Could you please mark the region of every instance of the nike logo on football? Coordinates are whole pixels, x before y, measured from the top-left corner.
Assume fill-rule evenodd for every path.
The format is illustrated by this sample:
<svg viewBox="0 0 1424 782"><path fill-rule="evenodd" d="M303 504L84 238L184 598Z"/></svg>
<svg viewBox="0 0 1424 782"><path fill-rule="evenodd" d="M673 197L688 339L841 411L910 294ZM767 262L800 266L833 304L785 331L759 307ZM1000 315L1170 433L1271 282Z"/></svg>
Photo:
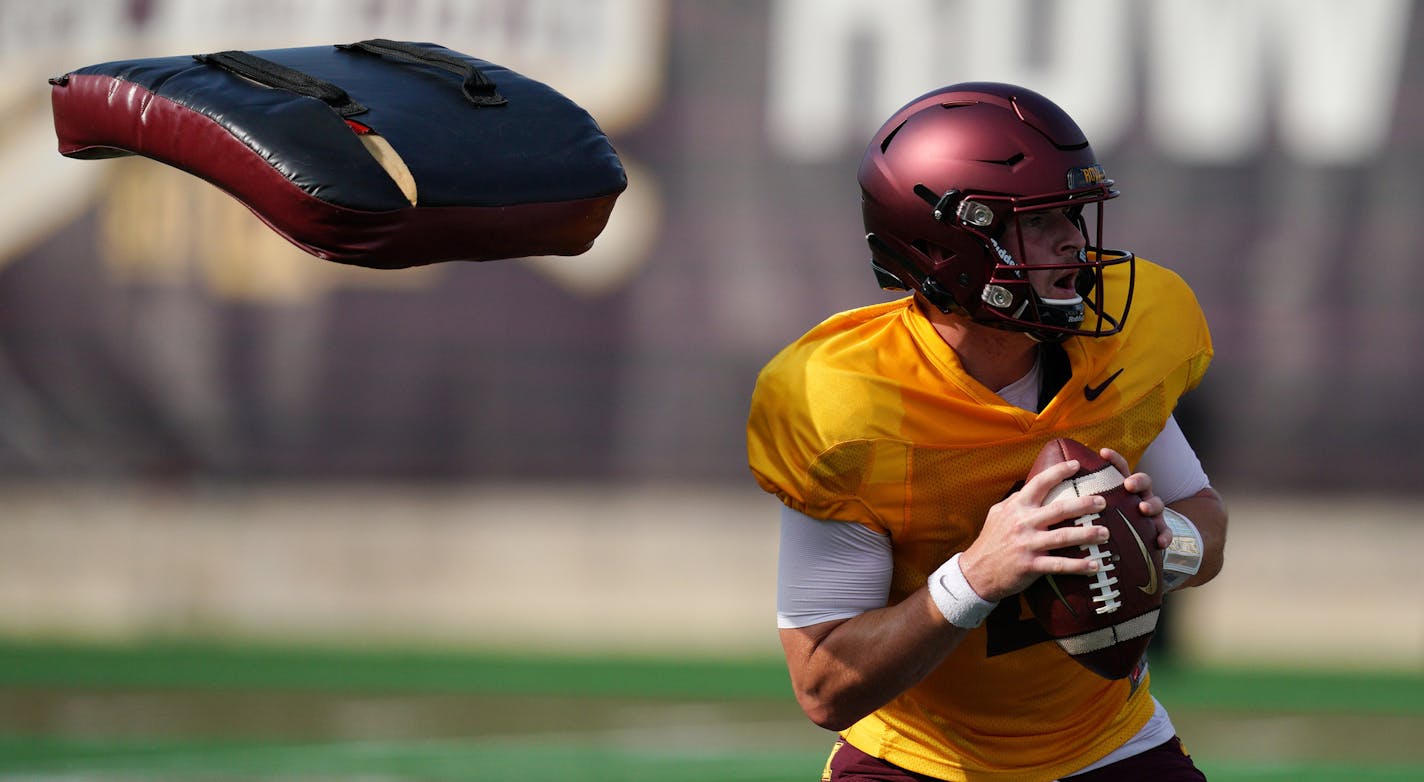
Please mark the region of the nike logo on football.
<svg viewBox="0 0 1424 782"><path fill-rule="evenodd" d="M1159 581L1156 567L1141 537L1122 511L1118 510L1119 514L1133 537L1146 563L1149 579L1146 585L1136 587L1145 594L1150 595L1157 593Z"/></svg>
<svg viewBox="0 0 1424 782"><path fill-rule="evenodd" d="M1044 577L1061 603L1063 604L1072 615L1076 616L1078 612L1074 608L1069 602L1064 595L1052 574L1045 574Z"/></svg>
<svg viewBox="0 0 1424 782"><path fill-rule="evenodd" d="M1096 386L1085 384L1083 390L1085 398L1090 402L1096 400L1117 378L1123 371L1121 367L1100 384Z"/></svg>

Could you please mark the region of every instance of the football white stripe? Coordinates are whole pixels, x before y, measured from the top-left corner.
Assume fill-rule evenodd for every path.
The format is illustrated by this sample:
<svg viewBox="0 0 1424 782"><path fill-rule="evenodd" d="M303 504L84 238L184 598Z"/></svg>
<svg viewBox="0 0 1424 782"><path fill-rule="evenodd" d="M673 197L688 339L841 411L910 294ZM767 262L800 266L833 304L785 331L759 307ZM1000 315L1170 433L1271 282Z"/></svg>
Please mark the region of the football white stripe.
<svg viewBox="0 0 1424 782"><path fill-rule="evenodd" d="M1078 497L1103 494L1121 487L1126 479L1113 465L1107 465L1098 471L1082 476L1071 478L1055 486L1049 493L1044 501L1046 505L1066 495Z"/></svg>
<svg viewBox="0 0 1424 782"><path fill-rule="evenodd" d="M1070 655L1078 655L1097 651L1111 647L1117 643L1135 638L1155 631L1161 609L1154 609L1142 615L1115 625L1075 636L1055 640L1059 646Z"/></svg>

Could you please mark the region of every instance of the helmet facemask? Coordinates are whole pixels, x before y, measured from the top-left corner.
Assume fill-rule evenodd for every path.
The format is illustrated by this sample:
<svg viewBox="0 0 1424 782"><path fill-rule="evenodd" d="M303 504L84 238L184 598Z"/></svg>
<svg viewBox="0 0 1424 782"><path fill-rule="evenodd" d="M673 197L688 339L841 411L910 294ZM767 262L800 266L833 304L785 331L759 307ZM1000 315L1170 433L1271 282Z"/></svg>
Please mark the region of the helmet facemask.
<svg viewBox="0 0 1424 782"><path fill-rule="evenodd" d="M1126 321L1135 275L1135 257L1129 252L1102 248L1103 202L1116 195L1107 179L1101 192L1068 191L1031 198L981 195L963 197L953 216L945 215L939 218L957 220L961 229L976 236L993 265L978 294L978 301L955 307L979 323L1007 330L1021 331L1040 341L1057 342L1074 335L1101 337L1118 333ZM1032 213L1063 209L1082 238L1083 246L1073 259L1045 262L1027 258L1022 220ZM1104 269L1122 263L1128 263L1127 295L1116 312L1109 312L1105 299ZM1059 293L1044 293L1033 281L1061 276L1065 277L1072 274L1069 286L1058 280Z"/></svg>

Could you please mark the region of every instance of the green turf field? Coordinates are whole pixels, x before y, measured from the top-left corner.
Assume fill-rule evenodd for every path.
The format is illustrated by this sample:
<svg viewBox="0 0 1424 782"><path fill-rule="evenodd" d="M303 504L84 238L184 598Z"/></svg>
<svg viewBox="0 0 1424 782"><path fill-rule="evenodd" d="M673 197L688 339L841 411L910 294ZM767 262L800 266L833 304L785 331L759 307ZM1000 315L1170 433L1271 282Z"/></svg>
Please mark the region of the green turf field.
<svg viewBox="0 0 1424 782"><path fill-rule="evenodd" d="M796 711L779 659L687 660L432 652L248 649L175 644L117 648L0 643L0 780L515 780L729 782L818 779L830 738ZM1154 692L1164 701L1197 760L1215 782L1424 781L1424 676L1189 670L1159 666L1154 669Z"/></svg>

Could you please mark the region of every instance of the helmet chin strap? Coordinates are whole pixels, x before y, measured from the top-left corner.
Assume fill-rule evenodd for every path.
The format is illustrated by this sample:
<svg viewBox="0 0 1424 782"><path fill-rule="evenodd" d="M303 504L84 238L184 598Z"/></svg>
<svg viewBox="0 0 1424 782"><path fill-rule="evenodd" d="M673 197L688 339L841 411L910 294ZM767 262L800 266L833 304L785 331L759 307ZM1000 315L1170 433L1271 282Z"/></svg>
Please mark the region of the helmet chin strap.
<svg viewBox="0 0 1424 782"><path fill-rule="evenodd" d="M994 238L989 237L989 245L1004 265L1014 267L1013 274L1027 286L1036 314L1036 322L1046 326L1063 328L1076 327L1083 319L1085 312L1085 301L1080 293L1068 298L1049 298L1041 295L1033 289L1028 277L1028 269L1016 261L1012 253ZM1030 299L1025 299L1015 311L1003 322L994 325L1011 330L1022 331L1038 342L1053 343L1064 341L1068 334L1051 329L1039 329L1033 321L1025 320L1024 315L1030 304ZM1079 262L1086 263L1086 249L1079 249L1077 257ZM985 302L993 306L992 296L984 295Z"/></svg>
<svg viewBox="0 0 1424 782"><path fill-rule="evenodd" d="M1085 303L1081 295L1075 295L1071 298L1063 299L1053 299L1041 297L1034 291L1033 296L1037 299L1037 321L1047 326L1076 328L1082 321L1085 314Z"/></svg>

